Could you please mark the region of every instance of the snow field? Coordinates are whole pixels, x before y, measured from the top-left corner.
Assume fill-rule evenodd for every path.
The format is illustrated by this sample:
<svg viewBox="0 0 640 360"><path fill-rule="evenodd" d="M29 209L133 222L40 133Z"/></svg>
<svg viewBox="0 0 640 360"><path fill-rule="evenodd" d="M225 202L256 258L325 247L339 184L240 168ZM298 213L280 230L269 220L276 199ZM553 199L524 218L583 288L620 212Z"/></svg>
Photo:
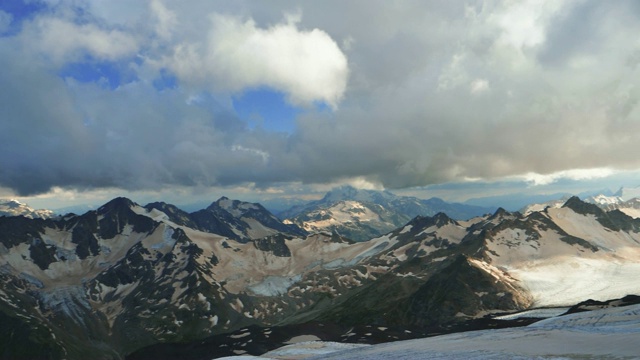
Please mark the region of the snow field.
<svg viewBox="0 0 640 360"><path fill-rule="evenodd" d="M485 330L452 334L420 339L382 344L345 351L338 351L327 355L313 357L314 360L327 359L355 360L402 359L546 359L552 358L559 359L639 358L640 350L640 304L626 307L610 308L552 318L538 322L526 327L495 330Z"/></svg>

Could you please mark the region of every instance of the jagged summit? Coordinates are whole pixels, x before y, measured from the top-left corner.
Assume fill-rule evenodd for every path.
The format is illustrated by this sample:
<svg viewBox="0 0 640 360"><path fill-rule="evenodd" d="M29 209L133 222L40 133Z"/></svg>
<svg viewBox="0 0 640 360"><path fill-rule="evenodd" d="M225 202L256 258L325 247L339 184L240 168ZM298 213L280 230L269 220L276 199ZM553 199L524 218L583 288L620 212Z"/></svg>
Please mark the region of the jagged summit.
<svg viewBox="0 0 640 360"><path fill-rule="evenodd" d="M218 199L210 204L207 208L208 209L214 207L227 208L232 208L234 203L237 204L241 202L238 200L232 200L225 196L223 196Z"/></svg>
<svg viewBox="0 0 640 360"><path fill-rule="evenodd" d="M416 228L428 228L433 226L437 227L441 227L452 224L457 225L458 223L454 220L450 218L447 214L443 212L439 212L433 216L417 216L405 225L407 226L410 225Z"/></svg>
<svg viewBox="0 0 640 360"><path fill-rule="evenodd" d="M584 215L589 214L596 215L600 215L604 212L597 205L585 202L576 196L571 196L565 203L562 207L569 208L578 213Z"/></svg>
<svg viewBox="0 0 640 360"><path fill-rule="evenodd" d="M490 220L500 219L506 216L509 216L514 215L502 207L500 207L489 217L489 221Z"/></svg>
<svg viewBox="0 0 640 360"><path fill-rule="evenodd" d="M434 224L437 226L442 226L450 224L457 224L457 222L451 218L445 213L444 212L440 212L438 213L432 217L434 220Z"/></svg>
<svg viewBox="0 0 640 360"><path fill-rule="evenodd" d="M269 236L278 233L282 233L294 236L304 236L306 232L294 224L286 224L284 223L261 205L256 203L251 203L238 200L232 200L223 196L204 209L191 213L189 216L199 230L205 231L222 235L238 241L244 242Z"/></svg>
<svg viewBox="0 0 640 360"><path fill-rule="evenodd" d="M197 225L190 216L190 214L186 212L174 205L161 202L155 202L147 204L144 208L149 211L157 210L167 216L168 220L178 225L181 225L196 229L199 227Z"/></svg>
<svg viewBox="0 0 640 360"><path fill-rule="evenodd" d="M223 196L211 204L207 209L210 210L218 209L222 209L230 213L234 216L241 216L250 211L269 212L263 206L258 203L254 203L246 202L238 200L232 200L225 196Z"/></svg>
<svg viewBox="0 0 640 360"><path fill-rule="evenodd" d="M97 209L97 214L104 214L108 212L115 212L131 210L137 204L131 200L125 197L118 197L111 200Z"/></svg>

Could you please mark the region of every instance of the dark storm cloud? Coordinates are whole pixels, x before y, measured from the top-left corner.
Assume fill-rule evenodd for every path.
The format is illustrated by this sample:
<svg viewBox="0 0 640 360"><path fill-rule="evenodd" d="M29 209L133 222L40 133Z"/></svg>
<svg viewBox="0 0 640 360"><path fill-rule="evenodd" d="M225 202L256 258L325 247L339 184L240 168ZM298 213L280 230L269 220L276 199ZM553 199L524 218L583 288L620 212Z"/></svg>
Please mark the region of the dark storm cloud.
<svg viewBox="0 0 640 360"><path fill-rule="evenodd" d="M333 183L358 178L393 189L474 178L493 179L531 173L547 174L574 169L606 168L633 169L640 167L635 150L640 139L640 119L637 62L640 46L636 38L640 28L636 2L483 2L471 6L456 2L269 2L193 2L189 8L170 1L152 1L133 12L125 2L79 3L91 15L78 24L68 10L52 11L25 23L23 32L0 40L0 184L25 195L45 192L54 186L85 189L104 187L131 189L246 184L262 187L290 182ZM269 67L251 74L252 59L225 57L215 40L277 39L325 44L326 55L335 66L327 86L314 87L314 81L298 81L300 76L271 77L269 69L283 69L283 59L276 59ZM333 108L317 112L307 105L291 135L250 128L235 116L228 97L256 82L279 87L294 104L325 100ZM135 81L115 88L58 76L59 69L86 56L112 61L136 74ZM177 86L157 91L152 82L169 70L176 79ZM223 78L216 67L221 60L236 75ZM70 29L79 31L68 40L50 34L63 34ZM307 63L313 70L324 62L314 58ZM349 61L347 71L341 54Z"/></svg>

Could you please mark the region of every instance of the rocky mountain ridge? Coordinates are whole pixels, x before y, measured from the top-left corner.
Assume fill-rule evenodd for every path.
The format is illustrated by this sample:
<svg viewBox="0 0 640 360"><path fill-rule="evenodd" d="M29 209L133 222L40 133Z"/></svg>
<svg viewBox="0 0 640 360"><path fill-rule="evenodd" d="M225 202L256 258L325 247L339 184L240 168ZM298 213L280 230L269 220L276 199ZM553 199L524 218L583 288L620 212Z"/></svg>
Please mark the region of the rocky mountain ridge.
<svg viewBox="0 0 640 360"><path fill-rule="evenodd" d="M293 207L286 211L280 213L279 217L285 219L287 223L295 224L309 232L333 231L357 241L364 241L385 234L406 223L416 216L432 216L443 211L453 218L463 220L495 211L495 208L486 208L461 204L449 203L437 198L431 198L426 200L405 196L398 196L388 191L364 190L356 189L350 186L343 186L330 191L321 199Z"/></svg>
<svg viewBox="0 0 640 360"><path fill-rule="evenodd" d="M162 343L186 342L236 332L246 327L296 326L302 324L331 324L338 327L367 326L421 329L477 320L492 314L543 306L577 303L588 298L606 299L638 292L636 276L640 269L640 223L619 211L608 212L573 197L560 208L548 209L525 216L500 209L493 214L465 221L455 220L443 213L415 218L396 230L364 242L354 242L335 233L323 232L300 236L268 226L274 217L251 204L222 199L211 205L210 221L203 221L168 204L154 203L143 207L120 197L89 213L47 220L18 217L0 218L0 317L28 335L3 340L2 347L13 355L41 349L54 358L82 358L94 353L106 358L118 358L144 347ZM232 231L235 239L213 231ZM256 238L258 227L264 232L267 236ZM206 227L201 224L221 224L225 227ZM41 353L27 353L38 358Z"/></svg>
<svg viewBox="0 0 640 360"><path fill-rule="evenodd" d="M584 198L584 202L596 205L605 211L619 210L633 218L640 218L640 198L636 197L630 197L630 194L637 194L636 188L629 190L622 188L612 196L601 194L594 195ZM522 214L528 215L533 212L541 211L548 207L553 208L559 208L571 197L567 196L562 198L541 203L531 204L526 206L519 210Z"/></svg>

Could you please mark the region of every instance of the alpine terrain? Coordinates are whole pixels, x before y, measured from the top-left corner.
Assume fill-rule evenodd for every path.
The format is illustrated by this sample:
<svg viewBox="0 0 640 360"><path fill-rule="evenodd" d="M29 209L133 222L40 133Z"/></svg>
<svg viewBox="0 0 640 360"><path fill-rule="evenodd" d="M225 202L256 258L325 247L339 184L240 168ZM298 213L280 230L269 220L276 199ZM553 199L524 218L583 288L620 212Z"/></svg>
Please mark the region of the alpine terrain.
<svg viewBox="0 0 640 360"><path fill-rule="evenodd" d="M499 209L492 214L458 221L441 212L431 216L417 216L392 231L359 243L337 233L320 231L310 234L292 224L285 224L259 205L221 198L205 209L190 214L164 202L141 206L125 198L117 198L94 211L52 219L32 219L22 216L0 218L0 346L6 358L166 358L199 359L268 352L302 334L329 341L376 343L456 331L529 324L530 319L502 320L497 315L541 307L569 306L588 299L605 300L640 293L637 276L640 271L640 221L618 210L607 211L572 196L560 208L548 208L525 215Z"/></svg>
<svg viewBox="0 0 640 360"><path fill-rule="evenodd" d="M46 219L54 217L54 212L50 210L42 209L37 210L30 207L26 204L20 203L19 201L11 199L11 200L0 200L0 216L23 216L29 218L39 218Z"/></svg>
<svg viewBox="0 0 640 360"><path fill-rule="evenodd" d="M455 219L463 220L493 212L496 208L490 208L446 202L436 197L424 200L413 197L395 195L388 191L362 190L349 186L342 186L327 193L322 199L295 206L279 214L279 218L286 219L286 223L293 223L310 232L326 231L335 232L356 241L362 241L385 234L403 225L416 216L432 216L440 212L444 212Z"/></svg>
<svg viewBox="0 0 640 360"><path fill-rule="evenodd" d="M628 190L624 188L620 188L617 192L612 195L600 194L588 196L584 198L584 201L588 203L594 204L603 209L608 211L615 210L619 210L631 217L636 218L640 218L640 198L630 196L638 194L638 190L634 188ZM570 197L567 196L560 199L552 200L545 202L527 205L518 211L526 215L530 214L531 212L543 210L547 207L557 208L562 206Z"/></svg>

